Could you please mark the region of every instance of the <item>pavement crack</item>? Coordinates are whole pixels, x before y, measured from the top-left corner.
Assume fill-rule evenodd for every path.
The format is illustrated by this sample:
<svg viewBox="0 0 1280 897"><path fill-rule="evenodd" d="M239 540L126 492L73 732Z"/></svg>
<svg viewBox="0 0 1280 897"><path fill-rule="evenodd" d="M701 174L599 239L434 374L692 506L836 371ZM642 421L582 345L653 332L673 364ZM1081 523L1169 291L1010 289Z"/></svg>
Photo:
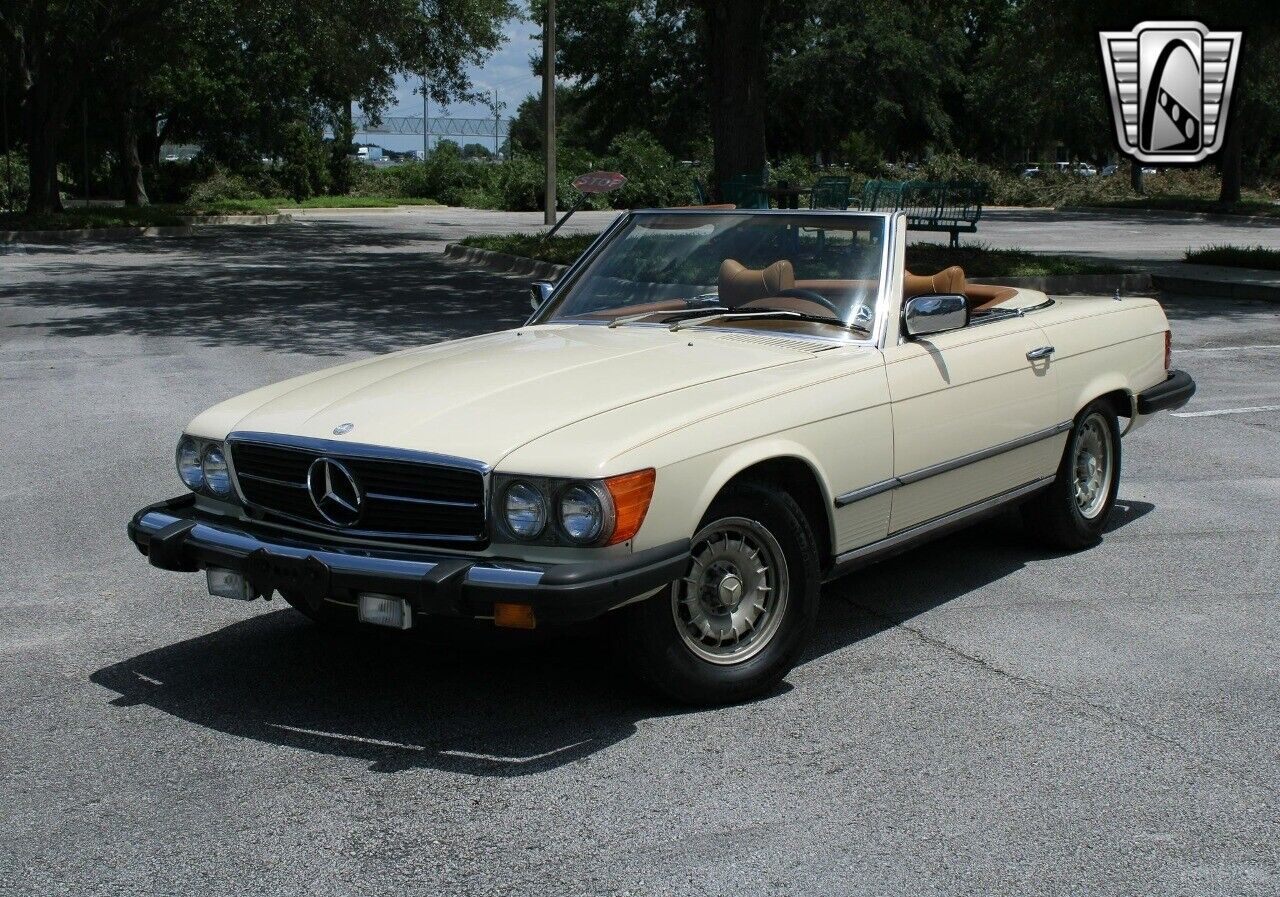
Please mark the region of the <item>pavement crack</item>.
<svg viewBox="0 0 1280 897"><path fill-rule="evenodd" d="M1248 777L1233 766L1221 763L1196 751L1179 740L1161 732L1142 720L1134 718L1077 692L1030 677L1012 672L979 655L964 650L909 623L903 618L880 611L847 597L841 597L848 605L887 626L904 631L923 643L949 654L992 675L1015 685L1061 702L1069 707L1073 704L1113 724L1133 730L1148 738L1172 748L1194 766L1222 773L1248 786L1261 790L1274 797L1280 796L1280 790L1273 784Z"/></svg>

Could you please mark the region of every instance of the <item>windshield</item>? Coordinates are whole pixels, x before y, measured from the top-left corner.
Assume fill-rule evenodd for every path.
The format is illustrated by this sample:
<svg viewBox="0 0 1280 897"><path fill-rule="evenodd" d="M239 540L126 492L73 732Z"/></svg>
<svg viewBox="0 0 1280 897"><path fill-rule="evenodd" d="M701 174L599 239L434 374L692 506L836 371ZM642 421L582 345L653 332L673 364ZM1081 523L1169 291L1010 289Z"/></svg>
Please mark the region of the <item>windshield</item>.
<svg viewBox="0 0 1280 897"><path fill-rule="evenodd" d="M797 321L856 331L856 337L870 334L880 282L886 220L878 216L726 213L638 213L619 230L583 272L557 296L540 321L607 321L615 324L699 320L737 327Z"/></svg>

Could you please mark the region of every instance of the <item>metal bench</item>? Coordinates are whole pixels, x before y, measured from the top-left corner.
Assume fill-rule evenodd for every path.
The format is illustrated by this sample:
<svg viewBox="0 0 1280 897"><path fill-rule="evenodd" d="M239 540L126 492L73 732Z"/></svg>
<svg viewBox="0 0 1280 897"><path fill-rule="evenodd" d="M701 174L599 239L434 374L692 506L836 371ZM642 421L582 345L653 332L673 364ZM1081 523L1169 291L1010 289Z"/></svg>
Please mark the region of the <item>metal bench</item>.
<svg viewBox="0 0 1280 897"><path fill-rule="evenodd" d="M959 247L959 233L976 233L977 224L981 216L986 187L984 183L955 181L947 182L870 180L863 186L860 209L867 211L904 211L907 215L909 228L926 231L950 232L950 247Z"/></svg>

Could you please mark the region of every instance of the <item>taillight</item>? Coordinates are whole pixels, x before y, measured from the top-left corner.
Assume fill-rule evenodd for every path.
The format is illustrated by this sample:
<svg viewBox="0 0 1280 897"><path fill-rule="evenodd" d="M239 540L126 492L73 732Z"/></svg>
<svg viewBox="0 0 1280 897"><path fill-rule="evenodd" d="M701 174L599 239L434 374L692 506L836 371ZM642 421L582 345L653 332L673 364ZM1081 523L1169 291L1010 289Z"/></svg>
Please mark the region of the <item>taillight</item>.
<svg viewBox="0 0 1280 897"><path fill-rule="evenodd" d="M1164 358L1164 367L1167 371L1171 369L1172 349L1171 330L1166 330L1164 334L1165 339Z"/></svg>

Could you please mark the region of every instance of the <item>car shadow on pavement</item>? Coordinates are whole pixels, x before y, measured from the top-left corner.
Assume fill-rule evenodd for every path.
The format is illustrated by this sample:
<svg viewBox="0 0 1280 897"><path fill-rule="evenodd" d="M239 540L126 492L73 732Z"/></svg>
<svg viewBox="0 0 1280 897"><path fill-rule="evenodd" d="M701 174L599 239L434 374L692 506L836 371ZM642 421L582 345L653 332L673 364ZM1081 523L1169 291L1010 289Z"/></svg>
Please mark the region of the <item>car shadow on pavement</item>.
<svg viewBox="0 0 1280 897"><path fill-rule="evenodd" d="M462 625L439 625L416 638L370 631L333 633L317 627L278 601L283 610L258 615L207 634L147 652L92 673L91 681L119 695L111 702L119 706L147 705L194 724L245 738L368 762L372 771L393 772L422 767L480 776L516 777L553 769L585 758L633 735L640 720L691 711L657 698L630 680L617 662L609 624L604 621L570 629L529 634ZM979 590L1048 555L1025 545L1015 523L996 519L871 567L825 588L817 632L801 664L848 647L936 607ZM1126 501L1117 507L1110 529L1128 524L1153 509L1148 503ZM791 688L785 683L765 701Z"/></svg>

